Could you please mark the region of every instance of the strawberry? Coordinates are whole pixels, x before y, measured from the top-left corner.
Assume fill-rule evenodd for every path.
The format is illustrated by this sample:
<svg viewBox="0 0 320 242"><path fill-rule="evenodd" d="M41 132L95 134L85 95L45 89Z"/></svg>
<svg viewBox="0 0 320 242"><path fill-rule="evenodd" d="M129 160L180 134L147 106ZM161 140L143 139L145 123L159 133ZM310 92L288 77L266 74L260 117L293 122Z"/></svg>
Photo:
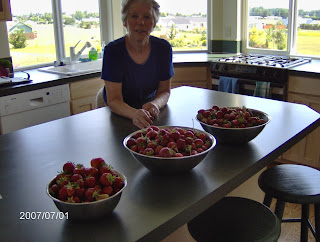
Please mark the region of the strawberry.
<svg viewBox="0 0 320 242"><path fill-rule="evenodd" d="M95 158L91 160L91 167L93 167L99 169L102 164L105 163L104 159L102 158Z"/></svg>
<svg viewBox="0 0 320 242"><path fill-rule="evenodd" d="M63 169L64 173L71 174L73 174L73 172L75 168L75 164L71 162L68 162L63 165Z"/></svg>
<svg viewBox="0 0 320 242"><path fill-rule="evenodd" d="M124 182L122 178L119 176L117 176L114 181L113 186L113 187L118 188L122 188L124 186Z"/></svg>
<svg viewBox="0 0 320 242"><path fill-rule="evenodd" d="M113 174L109 173L104 173L100 176L99 180L100 184L102 184L104 186L108 186L112 185L113 181L114 183L115 177Z"/></svg>
<svg viewBox="0 0 320 242"><path fill-rule="evenodd" d="M96 198L97 202L98 200L102 200L109 197L109 195L107 194L99 194Z"/></svg>
<svg viewBox="0 0 320 242"><path fill-rule="evenodd" d="M86 172L86 176L92 176L97 178L99 175L99 171L98 169L94 167L91 167L87 169Z"/></svg>
<svg viewBox="0 0 320 242"><path fill-rule="evenodd" d="M84 182L85 186L89 188L93 188L96 184L96 180L95 177L91 176L88 176L85 180Z"/></svg>
<svg viewBox="0 0 320 242"><path fill-rule="evenodd" d="M104 173L113 173L112 168L113 170L112 166L105 164L104 165L100 167L99 172L100 176L101 175Z"/></svg>
<svg viewBox="0 0 320 242"><path fill-rule="evenodd" d="M145 150L144 148L143 154L148 156L152 156L154 154L154 150L151 148L146 148Z"/></svg>
<svg viewBox="0 0 320 242"><path fill-rule="evenodd" d="M85 191L86 189L82 187L79 187L75 188L75 194L73 194L81 199L84 197Z"/></svg>
<svg viewBox="0 0 320 242"><path fill-rule="evenodd" d="M134 145L136 145L136 140L134 138L130 138L127 140L127 144L125 144L129 147L130 147Z"/></svg>
<svg viewBox="0 0 320 242"><path fill-rule="evenodd" d="M112 186L105 186L103 189L103 193L105 194L112 195L113 191L113 190Z"/></svg>
<svg viewBox="0 0 320 242"><path fill-rule="evenodd" d="M51 196L56 197L57 197L58 191L59 193L59 188L57 184L53 184L49 189L49 192Z"/></svg>
<svg viewBox="0 0 320 242"><path fill-rule="evenodd" d="M72 172L75 174L81 174L79 175L84 176L86 172L86 168L81 164L77 164L75 167L74 171Z"/></svg>
<svg viewBox="0 0 320 242"><path fill-rule="evenodd" d="M161 149L159 153L159 156L162 157L172 157L172 153L170 152L173 152L169 149L171 148L165 147Z"/></svg>
<svg viewBox="0 0 320 242"><path fill-rule="evenodd" d="M74 195L75 191L75 190L72 183L69 181L67 185L65 186L67 189L67 193L68 197L72 197Z"/></svg>
<svg viewBox="0 0 320 242"><path fill-rule="evenodd" d="M90 202L96 200L96 199L99 195L100 194L98 190L97 192L94 188L88 188L85 192L85 198L88 199L86 200Z"/></svg>
<svg viewBox="0 0 320 242"><path fill-rule="evenodd" d="M59 200L65 201L67 198L68 196L67 189L65 186L63 187L59 190L59 195L58 196Z"/></svg>

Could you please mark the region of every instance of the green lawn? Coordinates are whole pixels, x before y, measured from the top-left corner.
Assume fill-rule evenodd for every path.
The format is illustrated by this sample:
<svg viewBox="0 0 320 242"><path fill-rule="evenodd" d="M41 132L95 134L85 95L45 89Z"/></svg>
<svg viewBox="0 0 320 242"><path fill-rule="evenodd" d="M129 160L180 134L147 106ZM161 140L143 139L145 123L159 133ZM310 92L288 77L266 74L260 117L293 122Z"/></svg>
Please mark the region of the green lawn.
<svg viewBox="0 0 320 242"><path fill-rule="evenodd" d="M20 67L33 65L41 63L51 63L56 60L55 47L55 42L53 32L53 25L39 25L37 28L37 38L27 41L27 47L20 49L15 49L11 48L10 50L13 61L14 67ZM66 45L65 47L66 55L69 56L69 47L75 45L80 40L81 40L76 50L80 50L85 42L89 41L96 47L100 45L99 39L92 37L96 36L100 36L100 28L84 29L71 26L65 26L64 37ZM299 54L313 55L320 56L320 31L304 31L306 30L298 32L297 50ZM202 34L190 33L178 33L175 39L181 39L186 47L173 47L173 50L185 50L190 49L205 50L207 46L202 46L200 39ZM152 34L159 37L169 33L166 31L154 31ZM88 53L89 49L85 49L84 55Z"/></svg>

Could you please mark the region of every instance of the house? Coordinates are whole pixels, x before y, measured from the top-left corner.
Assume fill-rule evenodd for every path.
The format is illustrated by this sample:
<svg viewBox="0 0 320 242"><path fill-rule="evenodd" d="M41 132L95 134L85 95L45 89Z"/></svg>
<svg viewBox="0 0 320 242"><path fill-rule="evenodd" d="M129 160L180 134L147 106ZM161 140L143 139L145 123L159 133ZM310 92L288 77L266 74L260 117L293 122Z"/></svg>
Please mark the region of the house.
<svg viewBox="0 0 320 242"><path fill-rule="evenodd" d="M10 28L8 32L10 33L8 34L11 34L15 32L15 30L19 30L23 29L26 34L28 39L33 39L37 37L37 35L34 31L33 33L33 28L26 24L21 22L19 22L17 23Z"/></svg>

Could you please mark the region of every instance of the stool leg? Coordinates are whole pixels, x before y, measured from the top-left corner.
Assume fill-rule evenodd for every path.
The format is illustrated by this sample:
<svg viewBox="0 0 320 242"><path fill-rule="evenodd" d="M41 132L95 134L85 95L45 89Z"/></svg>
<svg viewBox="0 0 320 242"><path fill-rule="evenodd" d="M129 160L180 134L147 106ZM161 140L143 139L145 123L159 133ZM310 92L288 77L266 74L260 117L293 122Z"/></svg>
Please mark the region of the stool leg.
<svg viewBox="0 0 320 242"><path fill-rule="evenodd" d="M315 214L315 224L316 238L316 242L320 242L320 204L314 204Z"/></svg>
<svg viewBox="0 0 320 242"><path fill-rule="evenodd" d="M285 202L280 200L277 200L275 211L275 213L278 217L281 221L282 220L285 206Z"/></svg>
<svg viewBox="0 0 320 242"><path fill-rule="evenodd" d="M272 197L266 194L264 198L263 204L269 207L270 207L272 201Z"/></svg>
<svg viewBox="0 0 320 242"><path fill-rule="evenodd" d="M307 242L308 240L308 228L309 210L309 204L302 204L301 221L301 241L303 242Z"/></svg>

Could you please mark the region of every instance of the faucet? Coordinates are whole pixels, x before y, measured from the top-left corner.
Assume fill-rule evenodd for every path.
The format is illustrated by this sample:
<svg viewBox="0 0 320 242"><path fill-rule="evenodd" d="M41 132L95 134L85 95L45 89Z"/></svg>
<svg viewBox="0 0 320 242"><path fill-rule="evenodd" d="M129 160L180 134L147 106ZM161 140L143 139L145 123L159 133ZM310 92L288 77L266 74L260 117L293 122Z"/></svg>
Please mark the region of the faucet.
<svg viewBox="0 0 320 242"><path fill-rule="evenodd" d="M92 46L90 42L88 40L85 44L80 51L76 54L75 55L75 50L76 46L80 43L81 39L74 47L70 47L70 62L72 63L78 60L80 56L85 49L90 47Z"/></svg>

